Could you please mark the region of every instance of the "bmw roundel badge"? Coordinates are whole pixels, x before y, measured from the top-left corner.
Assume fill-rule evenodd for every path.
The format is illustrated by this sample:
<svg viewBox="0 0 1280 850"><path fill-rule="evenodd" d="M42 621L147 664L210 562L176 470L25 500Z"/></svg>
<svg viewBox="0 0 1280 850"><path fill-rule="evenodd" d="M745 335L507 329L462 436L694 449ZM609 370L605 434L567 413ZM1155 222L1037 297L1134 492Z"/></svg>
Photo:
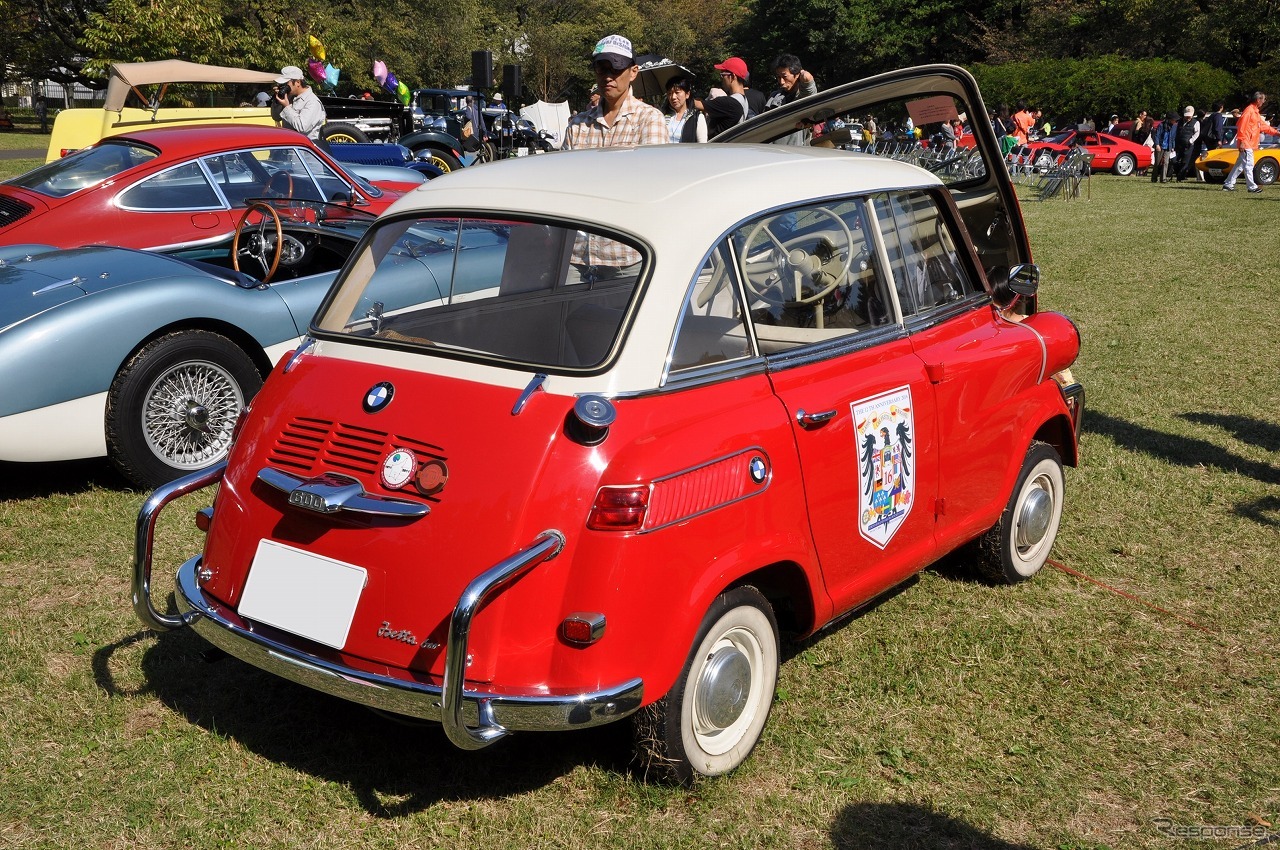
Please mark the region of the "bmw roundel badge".
<svg viewBox="0 0 1280 850"><path fill-rule="evenodd" d="M394 395L394 386L389 382L380 382L372 387L367 393L363 401L363 409L369 413L377 413L384 409L391 401Z"/></svg>

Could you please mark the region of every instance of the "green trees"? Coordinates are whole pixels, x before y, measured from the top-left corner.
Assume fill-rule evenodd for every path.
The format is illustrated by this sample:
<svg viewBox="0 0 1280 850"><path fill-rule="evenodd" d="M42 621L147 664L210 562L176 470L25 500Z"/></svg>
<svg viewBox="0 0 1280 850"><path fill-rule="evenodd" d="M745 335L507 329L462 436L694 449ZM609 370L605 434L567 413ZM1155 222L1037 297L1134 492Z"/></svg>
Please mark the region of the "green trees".
<svg viewBox="0 0 1280 850"><path fill-rule="evenodd" d="M1220 96L1232 99L1254 87L1280 93L1280 0L791 0L785 4L747 0L295 0L285 4L264 0L0 0L6 26L0 33L0 53L8 64L1 72L28 79L100 82L107 63L179 57L196 61L266 69L305 62L309 34L324 42L330 59L357 87L373 86L371 63L380 58L409 85L452 85L469 79L471 50L492 50L496 67L519 62L529 94L556 101L570 95L579 104L592 82L587 61L593 42L612 31L628 35L640 51L664 54L696 71L705 87L714 83L711 65L730 54L743 55L759 73L776 53L797 53L824 86L904 65L941 61L973 66L990 88L990 100L1026 98L1060 114L1097 114L1165 103L1205 103ZM753 80L758 88L770 88L768 78Z"/></svg>

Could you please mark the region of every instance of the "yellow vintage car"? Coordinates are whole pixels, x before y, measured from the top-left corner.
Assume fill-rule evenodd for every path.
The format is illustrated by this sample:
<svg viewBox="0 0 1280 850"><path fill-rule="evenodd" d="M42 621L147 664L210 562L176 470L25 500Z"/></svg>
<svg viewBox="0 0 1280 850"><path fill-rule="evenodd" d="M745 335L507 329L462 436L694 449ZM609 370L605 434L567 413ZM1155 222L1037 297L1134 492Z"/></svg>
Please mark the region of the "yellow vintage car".
<svg viewBox="0 0 1280 850"><path fill-rule="evenodd" d="M177 60L137 63L117 63L110 66L106 96L102 108L77 108L61 110L55 119L45 162L50 162L77 150L91 146L107 136L156 127L219 123L244 123L267 126L274 126L270 108L253 106L180 108L159 106L168 84L173 82L228 83L256 85L265 90L274 86L275 73L205 65ZM155 104L154 108L138 108L124 105L131 91L143 101ZM160 87L149 96L141 90L144 85Z"/></svg>
<svg viewBox="0 0 1280 850"><path fill-rule="evenodd" d="M1227 175L1236 163L1238 151L1233 143L1205 153L1196 161L1195 166L1208 182L1224 182ZM1255 151L1254 164L1254 180L1259 185L1268 185L1275 182L1280 168L1280 149L1274 136L1262 136L1262 148Z"/></svg>

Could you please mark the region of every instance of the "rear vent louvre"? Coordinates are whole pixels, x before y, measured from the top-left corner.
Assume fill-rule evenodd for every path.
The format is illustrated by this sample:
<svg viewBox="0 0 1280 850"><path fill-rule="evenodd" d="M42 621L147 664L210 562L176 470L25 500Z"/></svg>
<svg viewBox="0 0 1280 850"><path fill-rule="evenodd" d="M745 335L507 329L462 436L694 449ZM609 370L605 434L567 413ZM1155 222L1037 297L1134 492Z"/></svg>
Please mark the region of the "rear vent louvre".
<svg viewBox="0 0 1280 850"><path fill-rule="evenodd" d="M19 220L30 214L33 210L32 206L14 198L0 195L0 229Z"/></svg>
<svg viewBox="0 0 1280 850"><path fill-rule="evenodd" d="M376 430L309 417L299 417L290 421L278 436L269 456L269 462L276 467L311 476L327 471L367 477L377 482L382 461L393 449L402 448L412 450L420 460L447 460L440 447L415 439Z"/></svg>

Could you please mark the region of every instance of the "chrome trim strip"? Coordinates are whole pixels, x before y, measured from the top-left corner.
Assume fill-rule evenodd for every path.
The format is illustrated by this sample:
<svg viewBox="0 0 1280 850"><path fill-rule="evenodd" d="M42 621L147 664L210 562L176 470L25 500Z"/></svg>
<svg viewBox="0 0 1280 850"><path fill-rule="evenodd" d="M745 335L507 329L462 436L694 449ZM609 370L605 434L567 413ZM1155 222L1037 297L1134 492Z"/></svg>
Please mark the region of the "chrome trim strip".
<svg viewBox="0 0 1280 850"><path fill-rule="evenodd" d="M32 296L40 295L65 286L78 286L84 279L78 275L70 278L51 283L32 292Z"/></svg>
<svg viewBox="0 0 1280 850"><path fill-rule="evenodd" d="M430 506L420 502L368 494L357 479L329 472L308 480L272 467L262 467L256 476L258 480L287 495L290 506L323 514L346 512L402 519L416 519L430 514Z"/></svg>
<svg viewBox="0 0 1280 850"><path fill-rule="evenodd" d="M1041 383L1046 379L1047 363L1047 345L1042 334L1033 327L1022 322L1016 322L1008 319L997 309L995 310L997 317L1009 326L1022 328L1032 333L1039 345L1041 356L1041 366L1037 383Z"/></svg>
<svg viewBox="0 0 1280 850"><path fill-rule="evenodd" d="M185 622L211 644L252 665L280 677L351 702L407 716L440 721L448 732L450 722L443 711L443 687L423 681L409 673L369 672L312 653L303 640L273 630L270 635L261 633L231 610L203 594L197 581L202 559L197 555L178 569L176 597ZM562 731L600 726L634 713L640 706L644 691L642 679L633 678L615 685L587 692L519 694L466 690L458 683L455 698L461 701L452 723L462 722L459 732L469 742L473 732L483 739L486 730L519 731ZM466 747L474 750L485 744Z"/></svg>
<svg viewBox="0 0 1280 850"><path fill-rule="evenodd" d="M783 369L792 368L830 359L891 341L905 339L908 335L900 323L888 323L880 327L865 331L861 331L817 344L802 346L768 356L769 371L773 372Z"/></svg>
<svg viewBox="0 0 1280 850"><path fill-rule="evenodd" d="M171 482L155 490L142 506L136 522L134 567L132 583L132 603L136 614L145 625L157 631L166 631L188 625L190 621L186 616L160 613L154 608L151 597L151 578L153 543L157 518L161 510L169 503L187 494L220 481L225 473L228 461L224 460L208 468Z"/></svg>

